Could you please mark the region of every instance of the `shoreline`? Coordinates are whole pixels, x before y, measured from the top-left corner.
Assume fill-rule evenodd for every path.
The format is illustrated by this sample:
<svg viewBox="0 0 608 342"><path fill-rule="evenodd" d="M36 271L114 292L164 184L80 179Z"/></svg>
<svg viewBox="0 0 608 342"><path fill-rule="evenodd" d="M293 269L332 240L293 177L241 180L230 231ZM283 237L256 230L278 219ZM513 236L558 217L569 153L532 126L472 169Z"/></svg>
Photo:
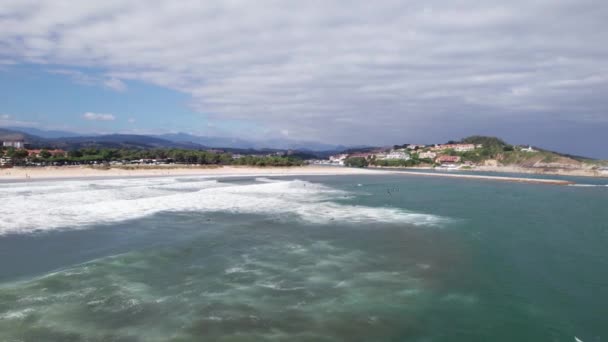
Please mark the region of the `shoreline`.
<svg viewBox="0 0 608 342"><path fill-rule="evenodd" d="M604 179L608 178L608 172L603 173L598 171L583 169L574 169L570 170L566 169L550 170L544 170L507 166L496 167L484 166L477 166L479 167L468 169L458 169L452 170L458 172L480 172L503 173L512 173L529 175L546 176L584 177L589 178ZM370 167L370 169L383 170L403 169L437 171L450 172L447 170L439 170L432 167Z"/></svg>
<svg viewBox="0 0 608 342"><path fill-rule="evenodd" d="M432 177L457 178L522 183L561 185L571 185L576 183L572 181L544 178L535 178L462 174L458 174L397 170L392 170L388 168L376 168L370 169L324 166L267 167L230 166L210 167L139 167L135 169L115 168L108 169L78 166L61 166L63 167L19 168L4 169L0 170L0 183L12 183L17 182L67 180L127 178L165 177L178 176L241 177L287 176L328 176L351 175L408 175Z"/></svg>

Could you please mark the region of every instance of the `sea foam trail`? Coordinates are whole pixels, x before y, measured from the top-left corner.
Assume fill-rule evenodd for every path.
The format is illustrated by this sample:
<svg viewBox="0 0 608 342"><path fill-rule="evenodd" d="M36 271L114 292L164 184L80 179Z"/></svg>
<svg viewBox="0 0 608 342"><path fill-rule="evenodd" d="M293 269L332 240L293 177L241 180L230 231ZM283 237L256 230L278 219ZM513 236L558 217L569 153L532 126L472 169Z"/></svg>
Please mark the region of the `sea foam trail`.
<svg viewBox="0 0 608 342"><path fill-rule="evenodd" d="M0 208L0 234L29 232L62 228L79 228L101 223L110 223L139 218L161 212L225 212L269 215L276 219L297 219L314 224L370 222L399 223L435 226L446 222L445 218L427 214L409 212L395 208L358 206L338 203L334 200L345 198L349 193L318 184L297 180L268 182L263 180L255 184L240 185L207 180L182 180L174 179L157 179L51 182L29 186L0 187L3 204Z"/></svg>

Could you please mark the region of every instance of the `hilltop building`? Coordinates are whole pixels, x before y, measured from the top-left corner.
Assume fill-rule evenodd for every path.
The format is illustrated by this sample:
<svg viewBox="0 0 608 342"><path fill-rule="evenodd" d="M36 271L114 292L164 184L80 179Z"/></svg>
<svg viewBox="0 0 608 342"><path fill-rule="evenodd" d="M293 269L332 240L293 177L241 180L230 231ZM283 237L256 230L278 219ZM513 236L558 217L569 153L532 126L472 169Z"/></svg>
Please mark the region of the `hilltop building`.
<svg viewBox="0 0 608 342"><path fill-rule="evenodd" d="M430 149L433 151L444 151L450 149L451 149L458 152L466 152L471 151L477 148L481 148L482 146L483 145L467 144L444 144L440 145L436 145Z"/></svg>
<svg viewBox="0 0 608 342"><path fill-rule="evenodd" d="M534 149L530 146L526 147L528 148L522 148L521 151L524 152L529 152L533 153L534 152L538 152L538 151Z"/></svg>

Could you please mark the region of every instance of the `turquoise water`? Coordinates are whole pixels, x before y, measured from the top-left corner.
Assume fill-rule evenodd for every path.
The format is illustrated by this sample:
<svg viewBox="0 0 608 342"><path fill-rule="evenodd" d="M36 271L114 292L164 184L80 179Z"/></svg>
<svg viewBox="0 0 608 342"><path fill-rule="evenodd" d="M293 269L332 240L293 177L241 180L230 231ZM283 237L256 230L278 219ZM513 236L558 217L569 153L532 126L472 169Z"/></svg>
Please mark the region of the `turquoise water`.
<svg viewBox="0 0 608 342"><path fill-rule="evenodd" d="M608 338L607 311L608 287L608 187L574 187L411 176L357 176L214 180L199 178L166 178L119 180L85 180L0 184L0 309L0 341L249 341L253 340L352 341L574 341L575 336L584 341L599 341Z"/></svg>

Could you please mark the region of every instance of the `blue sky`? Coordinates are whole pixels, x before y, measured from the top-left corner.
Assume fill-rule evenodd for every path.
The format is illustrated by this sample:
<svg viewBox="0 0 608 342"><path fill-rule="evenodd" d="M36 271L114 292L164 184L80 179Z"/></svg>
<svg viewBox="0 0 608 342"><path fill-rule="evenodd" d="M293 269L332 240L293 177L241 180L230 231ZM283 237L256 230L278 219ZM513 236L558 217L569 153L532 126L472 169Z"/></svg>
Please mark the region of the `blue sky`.
<svg viewBox="0 0 608 342"><path fill-rule="evenodd" d="M182 131L201 135L229 136L255 140L277 138L343 144L387 145L408 142L430 143L462 138L473 134L496 135L516 144L531 144L564 152L608 158L605 133L608 128L608 7L602 0L516 0L512 1L436 0L421 2L386 0L376 4L366 1L252 2L248 1L214 2L160 0L152 6L144 0L91 2L28 0L5 0L0 8L0 126L30 125L43 129L63 129L86 133L165 133Z"/></svg>
<svg viewBox="0 0 608 342"><path fill-rule="evenodd" d="M183 93L169 89L136 81L124 82L120 89L109 88L96 80L102 77L100 71L91 69L70 69L88 77L84 80L55 71L64 69L58 66L23 64L11 66L0 71L0 91L3 95L2 113L19 113L9 116L15 120L16 127L22 125L45 129L64 130L81 133L119 133L153 134L173 132L190 132L200 134L209 134L211 129L215 130L238 131L241 127L236 123L218 123L208 120L205 114L194 111L189 106L190 97ZM112 120L102 120L103 114L111 115ZM100 114L91 116L87 119L86 113Z"/></svg>

